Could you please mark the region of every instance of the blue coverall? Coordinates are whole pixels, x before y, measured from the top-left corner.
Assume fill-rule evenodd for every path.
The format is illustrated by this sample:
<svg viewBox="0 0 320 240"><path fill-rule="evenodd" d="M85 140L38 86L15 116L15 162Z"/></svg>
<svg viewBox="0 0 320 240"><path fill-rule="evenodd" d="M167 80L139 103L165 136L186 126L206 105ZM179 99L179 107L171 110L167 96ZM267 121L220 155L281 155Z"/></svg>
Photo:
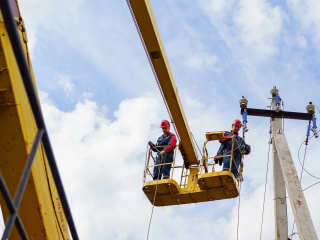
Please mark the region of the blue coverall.
<svg viewBox="0 0 320 240"><path fill-rule="evenodd" d="M239 149L237 144L235 140L234 143L234 149L233 156L237 166L237 168L235 166L233 161L231 171L234 175L236 177L238 176L237 169L239 170L239 167L242 159L240 151L241 151L246 155L250 154L251 150L251 149L250 145L246 144L244 140L237 134L232 134L232 132L226 131L224 133L224 139L218 140L221 144L219 149L217 153L218 156L231 155L232 144L232 140L227 138L229 138L233 137L237 139L238 143L239 143L240 149ZM230 164L231 156L226 156L228 157L223 157L223 171L229 171L230 167Z"/></svg>
<svg viewBox="0 0 320 240"><path fill-rule="evenodd" d="M157 157L155 164L155 165L160 164L167 163L173 163L174 151L176 144L176 137L173 133L169 132L166 136L164 134L158 138L157 142L155 146L165 146L161 148L151 148L154 152L158 152ZM167 179L170 178L170 174L171 166L173 164L167 164L169 165L164 165L156 167L154 167L153 174L153 180L161 179L163 174L163 179ZM160 153L163 149L166 153L162 156L160 154ZM159 174L159 170L160 168L160 172Z"/></svg>

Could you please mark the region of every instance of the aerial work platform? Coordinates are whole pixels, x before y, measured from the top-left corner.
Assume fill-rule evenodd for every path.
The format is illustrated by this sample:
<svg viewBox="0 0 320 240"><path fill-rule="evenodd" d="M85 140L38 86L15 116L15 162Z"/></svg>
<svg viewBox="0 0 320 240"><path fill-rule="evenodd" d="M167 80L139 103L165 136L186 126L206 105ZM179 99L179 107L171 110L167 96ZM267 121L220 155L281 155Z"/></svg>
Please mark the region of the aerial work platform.
<svg viewBox="0 0 320 240"><path fill-rule="evenodd" d="M143 190L146 195L151 203L155 202L155 206L164 206L186 204L203 202L234 198L239 195L239 190L237 182L232 173L228 171L223 171L219 172L207 173L199 175L198 184L200 184L190 191L186 188L180 188L179 184L173 179L165 179L156 181L146 182L143 186ZM155 192L157 193L155 199Z"/></svg>
<svg viewBox="0 0 320 240"><path fill-rule="evenodd" d="M199 166L192 166L188 169L183 165L179 184L173 179L174 169L182 167L176 166L175 165L176 154L175 154L173 163L169 163L148 166L150 158L155 162L157 156L153 156L151 149L149 149L148 156L144 173L144 182L142 190L148 198L150 202L156 206L165 206L185 204L205 202L234 198L239 196L239 186L241 177L239 179L235 179L234 174L230 171L234 162L233 155L225 155L224 157L231 156L231 162L229 171L222 171L216 172L214 166L218 163L208 163L209 158L213 162L219 156L211 157L208 156L208 151L206 147L208 142L224 138L223 132L210 132L206 133L207 140L204 144L203 151L203 157ZM168 164L172 164L172 170L170 179L155 180L146 182L147 175L153 176L149 169ZM235 138L230 137L230 141L233 141L233 145L237 147L238 143ZM241 169L237 169L239 177L241 174ZM212 172L207 171L211 165L212 169Z"/></svg>

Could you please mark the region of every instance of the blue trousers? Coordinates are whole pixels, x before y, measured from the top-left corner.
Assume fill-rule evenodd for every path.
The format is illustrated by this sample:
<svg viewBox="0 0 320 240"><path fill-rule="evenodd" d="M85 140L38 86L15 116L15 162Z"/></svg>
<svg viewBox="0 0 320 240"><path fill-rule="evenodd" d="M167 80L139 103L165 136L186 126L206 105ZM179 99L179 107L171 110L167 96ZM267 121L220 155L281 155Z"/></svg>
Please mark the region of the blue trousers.
<svg viewBox="0 0 320 240"><path fill-rule="evenodd" d="M240 163L241 161L241 157L240 153L234 153L234 157L237 167L237 168L236 168L234 163L232 160L232 165L231 172L235 175L233 176L238 177L237 169L239 170ZM229 156L227 157L223 157L223 171L229 171L230 167L230 163L231 157ZM230 155L230 153L231 152L227 151L222 154L224 155Z"/></svg>
<svg viewBox="0 0 320 240"><path fill-rule="evenodd" d="M161 179L163 175L163 179L167 179L170 178L170 172L172 164L167 164L169 165L165 165L154 167L153 174L153 180ZM163 157L159 154L158 154L155 165L160 164L173 162L173 151L171 152L169 152L163 155Z"/></svg>

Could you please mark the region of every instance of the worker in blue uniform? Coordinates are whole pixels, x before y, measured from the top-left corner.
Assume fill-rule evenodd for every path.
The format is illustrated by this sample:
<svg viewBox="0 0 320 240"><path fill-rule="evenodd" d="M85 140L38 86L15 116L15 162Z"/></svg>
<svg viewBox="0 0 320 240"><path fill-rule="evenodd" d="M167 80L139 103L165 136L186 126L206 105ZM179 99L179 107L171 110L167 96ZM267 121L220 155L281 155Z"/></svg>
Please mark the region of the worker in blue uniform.
<svg viewBox="0 0 320 240"><path fill-rule="evenodd" d="M170 164L154 167L153 174L153 180L157 180L162 178L166 179L170 178L170 171L174 156L174 150L176 146L176 138L175 134L171 133L170 130L170 125L169 121L165 120L163 120L160 125L162 129L163 133L158 139L156 144L155 145L151 142L149 140L149 145L154 152L158 152L156 160L155 165L167 163L172 163Z"/></svg>
<svg viewBox="0 0 320 240"><path fill-rule="evenodd" d="M242 159L241 153L245 155L246 155L250 154L251 150L251 149L250 145L246 144L244 140L239 136L239 132L241 128L242 125L240 120L236 119L232 124L232 130L230 131L225 131L224 134L224 139L218 140L221 144L219 149L217 153L217 156L221 156L220 158L216 158L215 161L220 163L221 166L223 162L223 171L229 171L230 167L231 156L222 157L226 155L231 155L232 145L232 137L236 139L238 141L240 148L238 146L235 140L234 142L234 146L233 155L237 168L235 166L233 161L231 171L237 179L238 176L237 167L239 171L239 167Z"/></svg>

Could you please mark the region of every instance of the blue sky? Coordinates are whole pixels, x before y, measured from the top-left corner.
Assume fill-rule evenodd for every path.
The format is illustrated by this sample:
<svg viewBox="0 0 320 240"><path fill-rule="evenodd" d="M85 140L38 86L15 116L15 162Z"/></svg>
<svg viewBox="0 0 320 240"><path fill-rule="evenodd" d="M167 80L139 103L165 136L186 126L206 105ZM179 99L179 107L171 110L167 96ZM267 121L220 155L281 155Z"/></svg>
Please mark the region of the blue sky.
<svg viewBox="0 0 320 240"><path fill-rule="evenodd" d="M161 134L157 124L167 115L148 62L125 1L97 1L75 0L69 1L37 0L31 1L19 0L21 12L26 24L35 76L50 134L81 239L145 239L151 206L141 191L145 148L147 141L155 139ZM315 0L292 0L282 1L250 0L228 1L218 0L184 1L150 0L190 127L198 143L202 146L207 131L228 130L234 118L240 118L238 102L242 95L247 97L251 108L268 108L271 86L277 86L284 101L286 110L304 112L309 101L313 101L320 106L319 56L320 4ZM179 207L159 208L155 210L150 234L151 239L192 239L196 237L204 239L235 239L237 199ZM240 239L255 239L259 237L269 135L269 120L249 117L249 131L246 138L254 151L245 159L245 179L242 191ZM285 129L298 173L301 169L297 162L297 149L305 137L307 122L286 120ZM271 161L270 165L263 239L270 239L274 236ZM316 229L320 229L320 215L316 210L320 190L319 185L307 191L306 196ZM316 158L319 154L319 139L310 142L307 158L307 166L316 176L319 168ZM304 187L317 181L305 175L302 183ZM289 228L291 233L292 217L289 204ZM218 144L209 150L214 155ZM247 231L249 223L252 229Z"/></svg>

